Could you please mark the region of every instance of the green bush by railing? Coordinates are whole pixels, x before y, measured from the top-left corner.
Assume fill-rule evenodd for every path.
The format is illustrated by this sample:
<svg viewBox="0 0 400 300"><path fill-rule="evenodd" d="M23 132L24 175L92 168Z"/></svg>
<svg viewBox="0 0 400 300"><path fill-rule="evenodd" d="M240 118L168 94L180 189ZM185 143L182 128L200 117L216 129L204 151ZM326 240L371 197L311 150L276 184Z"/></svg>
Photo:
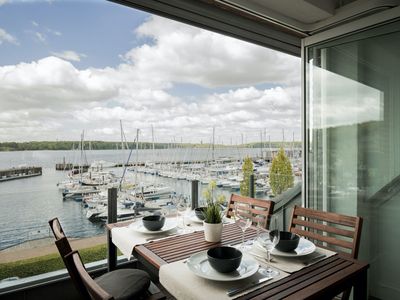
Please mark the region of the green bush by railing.
<svg viewBox="0 0 400 300"><path fill-rule="evenodd" d="M7 278L16 276L22 278L41 274L58 270L66 268L59 254L57 253L48 255L6 263L0 263L0 280ZM86 263L102 260L107 257L107 246L108 245L104 244L93 247L80 250L79 251L83 261Z"/></svg>

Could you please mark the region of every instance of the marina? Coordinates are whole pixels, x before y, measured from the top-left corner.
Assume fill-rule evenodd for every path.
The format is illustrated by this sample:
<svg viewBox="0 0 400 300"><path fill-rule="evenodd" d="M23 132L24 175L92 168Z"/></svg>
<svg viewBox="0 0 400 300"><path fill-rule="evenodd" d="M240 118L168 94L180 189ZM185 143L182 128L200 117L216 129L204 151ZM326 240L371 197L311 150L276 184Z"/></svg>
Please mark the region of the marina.
<svg viewBox="0 0 400 300"><path fill-rule="evenodd" d="M69 171L56 171L54 165L63 158L77 156L76 151L38 151L0 152L0 168L9 169L12 165L27 164L42 165L42 176L33 177L22 180L3 182L0 187L0 202L3 208L0 212L0 250L25 242L49 237L49 233L47 221L58 215L73 238L95 236L104 233L104 223L107 217L107 188L118 187L118 212L120 219L132 218L135 214L156 209L171 209L179 200L191 201L191 185L193 180L199 180L199 201L202 201L202 192L211 180L217 181L217 192L225 195L227 199L232 192L238 193L240 189L241 173L241 158L248 156L253 157L256 179L256 197L268 199L269 189L267 178L269 162L259 158L260 148L227 149L215 149L215 158L212 162L210 149L176 149L138 150L137 160L145 163L136 167L134 161L129 162L134 166L113 167L129 155L127 150L95 150L87 151L88 160L92 167L88 172L74 175ZM157 163L152 162L156 155ZM294 165L299 164L294 158Z"/></svg>

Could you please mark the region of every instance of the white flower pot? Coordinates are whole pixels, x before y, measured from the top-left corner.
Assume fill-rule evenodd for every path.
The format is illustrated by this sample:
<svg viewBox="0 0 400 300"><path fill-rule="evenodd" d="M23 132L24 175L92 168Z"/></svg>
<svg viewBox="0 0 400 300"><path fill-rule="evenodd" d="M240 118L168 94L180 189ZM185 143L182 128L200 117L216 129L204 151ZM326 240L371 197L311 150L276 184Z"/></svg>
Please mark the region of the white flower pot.
<svg viewBox="0 0 400 300"><path fill-rule="evenodd" d="M217 224L207 223L203 221L204 230L205 240L208 242L217 242L221 241L223 225L222 222Z"/></svg>

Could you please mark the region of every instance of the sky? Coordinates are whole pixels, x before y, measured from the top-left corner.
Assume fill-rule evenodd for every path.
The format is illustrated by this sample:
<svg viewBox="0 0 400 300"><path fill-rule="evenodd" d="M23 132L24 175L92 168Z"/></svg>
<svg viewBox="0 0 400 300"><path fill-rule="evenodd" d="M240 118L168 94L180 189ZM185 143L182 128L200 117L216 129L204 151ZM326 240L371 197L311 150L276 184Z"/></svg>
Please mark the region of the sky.
<svg viewBox="0 0 400 300"><path fill-rule="evenodd" d="M155 142L210 142L214 126L216 143L233 144L271 140L300 140L301 115L300 59L276 51L109 2L100 0L70 1L0 0L0 141L79 140L83 130L87 140L119 141L121 136L120 119L127 140L133 141L139 128L141 141L152 141L152 126Z"/></svg>

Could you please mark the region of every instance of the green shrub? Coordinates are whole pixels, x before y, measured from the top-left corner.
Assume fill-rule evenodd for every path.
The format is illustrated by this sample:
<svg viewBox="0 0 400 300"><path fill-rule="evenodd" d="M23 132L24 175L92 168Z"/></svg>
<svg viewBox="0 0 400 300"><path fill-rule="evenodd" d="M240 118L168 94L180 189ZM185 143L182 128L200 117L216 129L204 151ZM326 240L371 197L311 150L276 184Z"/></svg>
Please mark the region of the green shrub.
<svg viewBox="0 0 400 300"><path fill-rule="evenodd" d="M62 269L66 267L65 266L59 254L57 253L48 255L6 263L0 263L0 280L5 278L12 277L16 276L22 278L41 274ZM104 244L93 247L80 250L79 251L80 254L84 263L92 262L104 259L107 257L107 246L108 245Z"/></svg>

